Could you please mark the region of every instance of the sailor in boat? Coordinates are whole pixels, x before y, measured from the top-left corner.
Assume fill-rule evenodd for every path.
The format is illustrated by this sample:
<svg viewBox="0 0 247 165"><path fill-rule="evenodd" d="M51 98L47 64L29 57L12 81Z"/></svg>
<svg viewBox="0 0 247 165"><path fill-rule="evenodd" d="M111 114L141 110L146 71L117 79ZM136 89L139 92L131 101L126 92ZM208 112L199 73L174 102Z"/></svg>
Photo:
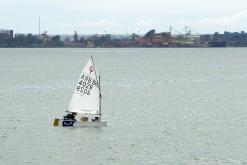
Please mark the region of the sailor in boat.
<svg viewBox="0 0 247 165"><path fill-rule="evenodd" d="M88 121L88 117L84 116L81 118L82 123L83 122L87 122Z"/></svg>
<svg viewBox="0 0 247 165"><path fill-rule="evenodd" d="M65 117L64 115L64 120L71 120L76 121L75 116L76 118L76 112L71 112L73 113L68 113Z"/></svg>
<svg viewBox="0 0 247 165"><path fill-rule="evenodd" d="M95 116L95 122L99 122L100 120L101 119L97 116L96 118Z"/></svg>
<svg viewBox="0 0 247 165"><path fill-rule="evenodd" d="M100 122L100 118L97 116L93 119L91 120L94 122Z"/></svg>

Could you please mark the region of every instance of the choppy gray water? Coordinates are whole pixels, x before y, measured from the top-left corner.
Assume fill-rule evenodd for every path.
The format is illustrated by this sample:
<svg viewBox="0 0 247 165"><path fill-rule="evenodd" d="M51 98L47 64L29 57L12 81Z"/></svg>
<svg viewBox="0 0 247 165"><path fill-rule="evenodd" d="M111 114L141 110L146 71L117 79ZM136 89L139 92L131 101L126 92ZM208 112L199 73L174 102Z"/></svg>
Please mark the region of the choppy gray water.
<svg viewBox="0 0 247 165"><path fill-rule="evenodd" d="M16 165L31 164L54 165L58 164L63 165L72 164L109 165L113 164L130 165L223 165L247 165L247 48L225 48L223 49L0 49L0 110L1 114L0 135L0 165ZM99 128L56 128L52 126L52 120L56 117L61 117L68 106L76 82L84 64L92 54L96 64L102 74L103 110L103 118L109 122L111 126Z"/></svg>

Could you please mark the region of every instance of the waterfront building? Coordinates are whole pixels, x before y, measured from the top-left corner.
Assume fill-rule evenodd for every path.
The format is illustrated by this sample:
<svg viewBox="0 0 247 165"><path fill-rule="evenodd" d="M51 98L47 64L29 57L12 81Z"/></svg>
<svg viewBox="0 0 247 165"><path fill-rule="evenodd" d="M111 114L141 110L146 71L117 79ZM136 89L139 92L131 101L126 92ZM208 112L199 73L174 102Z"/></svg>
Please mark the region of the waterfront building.
<svg viewBox="0 0 247 165"><path fill-rule="evenodd" d="M13 30L0 29L0 39L13 38Z"/></svg>

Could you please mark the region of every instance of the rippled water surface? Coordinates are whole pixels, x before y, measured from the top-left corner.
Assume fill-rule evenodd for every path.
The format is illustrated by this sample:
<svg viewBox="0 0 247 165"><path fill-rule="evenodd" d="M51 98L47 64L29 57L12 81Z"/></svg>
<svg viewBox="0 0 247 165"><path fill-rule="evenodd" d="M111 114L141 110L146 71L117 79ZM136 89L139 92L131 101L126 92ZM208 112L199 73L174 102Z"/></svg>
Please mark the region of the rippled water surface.
<svg viewBox="0 0 247 165"><path fill-rule="evenodd" d="M225 48L223 49L0 49L0 110L1 114L0 135L0 165L7 165L39 164L46 165L75 165L79 164L102 165L135 165L139 164L144 165L247 165L247 48ZM102 75L103 109L103 119L108 120L111 126L99 128L64 128L52 126L52 120L63 115L69 103L76 82L83 66L90 56L94 57L95 63Z"/></svg>

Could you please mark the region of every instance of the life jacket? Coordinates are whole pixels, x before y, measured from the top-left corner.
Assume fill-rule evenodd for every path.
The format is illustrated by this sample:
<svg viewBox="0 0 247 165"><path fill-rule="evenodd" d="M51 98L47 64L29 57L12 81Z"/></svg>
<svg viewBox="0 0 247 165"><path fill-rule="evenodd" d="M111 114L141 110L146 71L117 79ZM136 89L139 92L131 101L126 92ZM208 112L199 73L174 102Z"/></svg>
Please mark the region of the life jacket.
<svg viewBox="0 0 247 165"><path fill-rule="evenodd" d="M66 114L68 115L64 116L64 119L70 119L74 120L75 119L74 115L70 114Z"/></svg>

